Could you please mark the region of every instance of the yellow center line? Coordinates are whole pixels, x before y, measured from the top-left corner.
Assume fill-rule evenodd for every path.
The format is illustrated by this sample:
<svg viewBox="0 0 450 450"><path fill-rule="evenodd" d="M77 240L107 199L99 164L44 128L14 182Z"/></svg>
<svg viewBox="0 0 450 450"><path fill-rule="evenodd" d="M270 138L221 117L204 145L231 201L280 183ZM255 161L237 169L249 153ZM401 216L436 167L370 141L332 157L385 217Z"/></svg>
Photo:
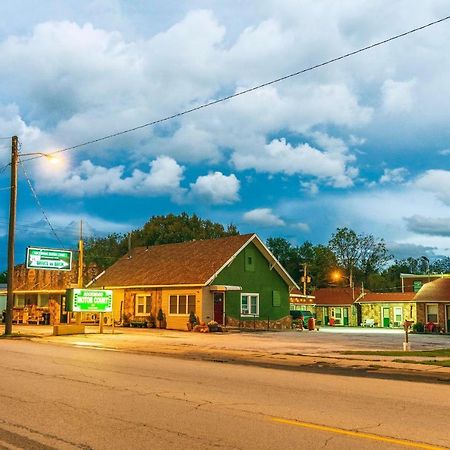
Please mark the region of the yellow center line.
<svg viewBox="0 0 450 450"><path fill-rule="evenodd" d="M299 421L280 418L276 417L272 417L271 420L280 423L326 432L366 439L384 442L397 445L417 448L429 450L442 450L446 448L423 443L383 436L364 432L354 431L317 424Z"/></svg>

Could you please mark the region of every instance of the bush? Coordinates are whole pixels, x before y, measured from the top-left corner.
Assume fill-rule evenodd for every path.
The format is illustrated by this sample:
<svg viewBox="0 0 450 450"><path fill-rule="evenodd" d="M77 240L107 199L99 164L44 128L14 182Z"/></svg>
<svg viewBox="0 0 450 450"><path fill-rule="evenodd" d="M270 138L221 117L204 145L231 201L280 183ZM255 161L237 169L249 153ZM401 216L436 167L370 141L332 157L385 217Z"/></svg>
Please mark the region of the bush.
<svg viewBox="0 0 450 450"><path fill-rule="evenodd" d="M424 324L420 322L414 323L412 328L414 332L419 333L423 333L424 331Z"/></svg>

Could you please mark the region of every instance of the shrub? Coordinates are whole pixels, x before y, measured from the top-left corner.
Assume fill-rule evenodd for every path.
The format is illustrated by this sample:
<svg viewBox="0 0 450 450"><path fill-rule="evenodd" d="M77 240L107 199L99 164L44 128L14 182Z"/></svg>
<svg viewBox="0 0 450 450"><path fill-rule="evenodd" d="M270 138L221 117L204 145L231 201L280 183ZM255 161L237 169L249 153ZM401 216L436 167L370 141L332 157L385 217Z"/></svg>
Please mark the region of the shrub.
<svg viewBox="0 0 450 450"><path fill-rule="evenodd" d="M417 333L423 333L424 331L424 324L420 322L416 322L418 323L413 324L413 331Z"/></svg>

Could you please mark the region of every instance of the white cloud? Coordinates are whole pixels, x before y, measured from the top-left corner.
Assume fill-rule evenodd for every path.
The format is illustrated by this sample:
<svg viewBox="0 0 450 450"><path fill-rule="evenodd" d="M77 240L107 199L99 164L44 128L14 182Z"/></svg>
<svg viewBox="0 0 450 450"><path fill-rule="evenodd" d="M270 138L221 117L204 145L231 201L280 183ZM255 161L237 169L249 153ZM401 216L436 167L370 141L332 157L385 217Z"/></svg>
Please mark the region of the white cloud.
<svg viewBox="0 0 450 450"><path fill-rule="evenodd" d="M418 177L413 184L416 187L425 191L431 192L435 194L437 198L438 198L447 205L450 205L450 171L444 170L428 170Z"/></svg>
<svg viewBox="0 0 450 450"><path fill-rule="evenodd" d="M306 223L300 222L292 225L293 227L303 232L310 232L310 226Z"/></svg>
<svg viewBox="0 0 450 450"><path fill-rule="evenodd" d="M217 171L204 176L199 176L195 182L190 184L191 192L191 196L195 199L200 199L213 204L226 204L233 203L239 200L239 194L240 182L234 174L227 176Z"/></svg>
<svg viewBox="0 0 450 450"><path fill-rule="evenodd" d="M389 79L382 84L382 96L383 108L389 113L409 113L412 109L414 105L414 94L413 90L416 84L416 80L403 81L396 81Z"/></svg>
<svg viewBox="0 0 450 450"><path fill-rule="evenodd" d="M381 184L394 183L398 184L404 182L406 177L408 174L408 170L405 168L401 167L401 168L390 169L386 168L385 167L384 172L379 181L380 181Z"/></svg>
<svg viewBox="0 0 450 450"><path fill-rule="evenodd" d="M272 212L272 209L268 208L258 208L247 212L243 216L243 220L248 223L263 227L281 227L286 225L284 221Z"/></svg>
<svg viewBox="0 0 450 450"><path fill-rule="evenodd" d="M130 176L126 176L124 166L116 166L109 168L93 164L90 160L83 161L79 166L71 171L52 171L48 165L45 171L37 171L37 189L42 192L59 192L71 197L96 196L107 194L135 195L142 196L169 195L177 201L184 191L180 186L183 175L184 168L174 160L166 156L162 156L149 163L150 169L148 173L135 169Z"/></svg>

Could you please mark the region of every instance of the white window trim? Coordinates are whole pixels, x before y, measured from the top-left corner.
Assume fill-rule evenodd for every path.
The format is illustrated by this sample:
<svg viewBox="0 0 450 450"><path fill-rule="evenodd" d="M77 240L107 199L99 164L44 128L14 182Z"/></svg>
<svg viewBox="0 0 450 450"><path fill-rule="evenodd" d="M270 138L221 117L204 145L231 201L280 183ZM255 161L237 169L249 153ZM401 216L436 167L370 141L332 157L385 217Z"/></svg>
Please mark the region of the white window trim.
<svg viewBox="0 0 450 450"><path fill-rule="evenodd" d="M431 322L428 319L428 306L436 306L437 308L436 321L432 323L434 323L438 324L439 322L439 304L437 303L426 303L425 306L425 313L426 323L427 323Z"/></svg>
<svg viewBox="0 0 450 450"><path fill-rule="evenodd" d="M259 317L259 303L260 305L259 293L241 293L240 300L240 313L241 317ZM242 300L243 296L248 296L249 298L252 296L256 296L257 298L257 309L256 314L250 314L252 313L247 314L243 314L242 311L243 310L242 305Z"/></svg>
<svg viewBox="0 0 450 450"><path fill-rule="evenodd" d="M150 297L152 300L152 295L150 294L140 294L135 296L135 317L137 317L148 316L151 312L151 310L147 312L147 308L146 297ZM144 312L140 313L138 311L138 298L143 298L144 300L143 307L144 305Z"/></svg>
<svg viewBox="0 0 450 450"><path fill-rule="evenodd" d="M399 306L394 306L393 308L394 326L402 326L402 325L404 321L403 316L404 316L403 311L403 307ZM397 311L400 310L400 321L396 321L396 311Z"/></svg>
<svg viewBox="0 0 450 450"><path fill-rule="evenodd" d="M180 294L169 294L168 301L168 310L169 316L182 316L186 317L190 315L190 310L186 313L178 313L180 312L175 313L171 313L170 310L171 305L170 304L170 297L174 296L177 297L177 311L179 311L179 297L182 296L186 296L186 306L188 310L189 308L189 302L188 297L190 296L194 296L195 304L195 309L194 314L197 314L197 298L196 294L191 294L193 293L186 294L182 293Z"/></svg>

